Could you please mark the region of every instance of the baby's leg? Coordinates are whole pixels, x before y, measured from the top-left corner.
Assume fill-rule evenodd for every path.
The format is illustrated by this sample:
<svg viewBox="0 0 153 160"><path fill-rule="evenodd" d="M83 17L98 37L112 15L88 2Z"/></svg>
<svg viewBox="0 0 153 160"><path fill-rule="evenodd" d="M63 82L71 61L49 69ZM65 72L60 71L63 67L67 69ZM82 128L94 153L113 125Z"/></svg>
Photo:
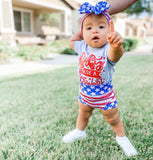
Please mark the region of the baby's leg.
<svg viewBox="0 0 153 160"><path fill-rule="evenodd" d="M86 138L86 134L85 129L87 125L89 118L92 114L93 108L87 106L83 104L79 101L78 100L79 106L79 113L76 124L76 129L75 129L71 131L63 137L63 142L68 143L70 143L76 140L82 139Z"/></svg>
<svg viewBox="0 0 153 160"><path fill-rule="evenodd" d="M76 128L82 131L85 130L86 127L90 117L92 114L93 108L85 105L83 104L78 100L79 109L79 113L76 124Z"/></svg>
<svg viewBox="0 0 153 160"><path fill-rule="evenodd" d="M124 152L126 156L131 157L129 156L137 155L137 151L136 150L133 146L129 140L125 135L125 132L123 124L120 119L118 113L118 109L116 106L116 108L108 110L101 110L101 112L106 120L112 127L117 136L116 139L117 143L122 147Z"/></svg>
<svg viewBox="0 0 153 160"><path fill-rule="evenodd" d="M114 109L106 110L101 110L101 112L103 115L105 119L112 127L114 131L118 137L122 137L125 136L125 130L123 124L120 119L118 113L118 109L116 106Z"/></svg>

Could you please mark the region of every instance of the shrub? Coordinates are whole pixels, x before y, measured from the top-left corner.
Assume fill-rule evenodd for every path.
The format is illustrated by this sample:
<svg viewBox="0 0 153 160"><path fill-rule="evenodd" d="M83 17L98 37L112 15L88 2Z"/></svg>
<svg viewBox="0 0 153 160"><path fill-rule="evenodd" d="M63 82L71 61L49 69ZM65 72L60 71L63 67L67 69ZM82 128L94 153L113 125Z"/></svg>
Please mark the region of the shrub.
<svg viewBox="0 0 153 160"><path fill-rule="evenodd" d="M60 53L64 54L73 55L77 55L77 53L73 50L71 48L67 48Z"/></svg>
<svg viewBox="0 0 153 160"><path fill-rule="evenodd" d="M50 48L50 52L53 53L60 53L64 50L69 47L68 42L68 40L66 39L59 39L57 40L56 40L48 44L49 48Z"/></svg>
<svg viewBox="0 0 153 160"><path fill-rule="evenodd" d="M126 40L124 40L123 45L124 51L130 51L130 45L128 41Z"/></svg>
<svg viewBox="0 0 153 160"><path fill-rule="evenodd" d="M48 56L47 55L49 52L47 47L38 46L34 45L36 46L22 46L20 47L18 52L17 55L18 56L24 58L26 60L36 61L37 60L44 59Z"/></svg>
<svg viewBox="0 0 153 160"><path fill-rule="evenodd" d="M6 61L11 57L15 56L18 48L15 46L11 46L8 42L2 41L0 41L0 60L5 62Z"/></svg>
<svg viewBox="0 0 153 160"><path fill-rule="evenodd" d="M124 40L123 45L124 51L131 51L131 50L136 48L138 43L138 40L137 39L127 38L125 39Z"/></svg>

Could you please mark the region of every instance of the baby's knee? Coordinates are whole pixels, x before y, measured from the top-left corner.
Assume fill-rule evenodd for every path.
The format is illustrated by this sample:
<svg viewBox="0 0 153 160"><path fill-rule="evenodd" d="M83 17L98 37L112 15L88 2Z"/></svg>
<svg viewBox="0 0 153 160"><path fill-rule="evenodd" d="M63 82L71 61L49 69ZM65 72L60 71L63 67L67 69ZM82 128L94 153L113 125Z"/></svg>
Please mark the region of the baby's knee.
<svg viewBox="0 0 153 160"><path fill-rule="evenodd" d="M83 112L79 111L79 115L84 119L89 119L92 114L92 112Z"/></svg>
<svg viewBox="0 0 153 160"><path fill-rule="evenodd" d="M101 110L101 112L103 115L106 121L111 125L117 125L120 121L120 119L118 113L118 109L116 106L114 109L106 110Z"/></svg>
<svg viewBox="0 0 153 160"><path fill-rule="evenodd" d="M107 122L111 125L116 125L120 123L120 119L119 116L113 116L115 117L105 118Z"/></svg>

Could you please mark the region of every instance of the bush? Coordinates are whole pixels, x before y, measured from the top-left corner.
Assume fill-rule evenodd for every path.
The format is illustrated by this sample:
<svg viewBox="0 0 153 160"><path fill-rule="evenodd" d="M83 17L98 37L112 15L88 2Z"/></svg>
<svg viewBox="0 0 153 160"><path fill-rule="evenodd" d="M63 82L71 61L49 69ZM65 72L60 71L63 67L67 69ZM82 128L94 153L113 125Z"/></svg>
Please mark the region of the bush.
<svg viewBox="0 0 153 160"><path fill-rule="evenodd" d="M124 40L123 45L124 51L131 51L131 50L136 48L138 43L138 40L137 39L127 38L125 39Z"/></svg>
<svg viewBox="0 0 153 160"><path fill-rule="evenodd" d="M14 47L9 44L9 43L4 41L0 41L0 61L4 61L5 62L11 57L15 56L18 48L14 46Z"/></svg>
<svg viewBox="0 0 153 160"><path fill-rule="evenodd" d="M37 46L21 46L19 49L18 54L17 52L17 56L24 58L24 60L29 60L34 61L42 59L44 59L48 56L47 55L49 52L47 47Z"/></svg>
<svg viewBox="0 0 153 160"><path fill-rule="evenodd" d="M124 51L130 51L130 45L128 41L126 40L124 40L123 45Z"/></svg>
<svg viewBox="0 0 153 160"><path fill-rule="evenodd" d="M68 40L66 39L60 39L56 40L52 42L49 44L48 45L50 49L50 52L53 53L60 53L64 50L69 47L68 42Z"/></svg>
<svg viewBox="0 0 153 160"><path fill-rule="evenodd" d="M77 53L73 50L71 48L67 48L60 53L64 54L73 55L77 55Z"/></svg>

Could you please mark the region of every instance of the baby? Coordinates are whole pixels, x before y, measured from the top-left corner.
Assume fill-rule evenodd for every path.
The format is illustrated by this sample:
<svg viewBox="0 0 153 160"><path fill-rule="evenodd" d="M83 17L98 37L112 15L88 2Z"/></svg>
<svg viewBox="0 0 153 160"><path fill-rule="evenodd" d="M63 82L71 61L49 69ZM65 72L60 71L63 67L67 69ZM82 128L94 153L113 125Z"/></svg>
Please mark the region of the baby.
<svg viewBox="0 0 153 160"><path fill-rule="evenodd" d="M118 113L118 107L117 100L115 96L115 92L113 91L112 78L114 71L114 66L119 60L123 54L123 49L122 45L123 43L123 39L119 33L114 30L113 22L107 11L110 6L108 3L101 1L94 6L86 2L82 4L79 10L81 14L85 14L82 19L81 24L81 30L75 34L70 38L69 43L70 47L78 53L79 57L79 67L80 87L80 91L78 100L79 108L79 113L76 124L76 128L64 136L62 140L66 143L69 143L79 139L83 139L86 138L86 132L85 130L89 119L92 114L93 108L99 108L106 121L110 124L114 131L116 135L116 140L118 144L122 147L124 152L125 152L126 156L132 156L137 154L136 150L125 135L125 130L123 124L120 119Z"/></svg>

